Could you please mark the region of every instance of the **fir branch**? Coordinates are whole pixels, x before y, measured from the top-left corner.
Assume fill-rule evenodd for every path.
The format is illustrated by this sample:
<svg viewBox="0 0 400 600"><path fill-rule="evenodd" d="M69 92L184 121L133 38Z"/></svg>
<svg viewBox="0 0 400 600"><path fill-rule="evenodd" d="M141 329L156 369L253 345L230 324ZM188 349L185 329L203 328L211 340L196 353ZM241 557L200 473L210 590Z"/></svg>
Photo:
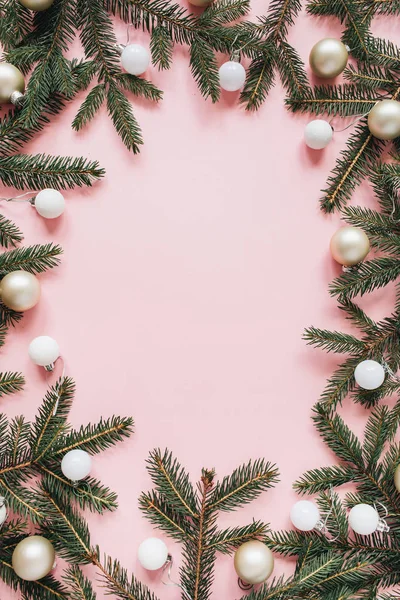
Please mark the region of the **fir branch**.
<svg viewBox="0 0 400 600"><path fill-rule="evenodd" d="M36 155L26 155L22 154L5 157L0 157L0 179L4 185L22 189L28 188L39 189L51 188L58 189L65 189L77 186L91 186L93 182L104 175L104 171L99 165L97 161L90 161L83 158L57 157L42 154Z"/></svg>
<svg viewBox="0 0 400 600"><path fill-rule="evenodd" d="M42 273L49 269L56 267L60 261L59 256L63 253L60 246L50 243L45 245L37 245L14 249L0 254L0 271L3 275L16 270L24 270L34 274L38 273Z"/></svg>
<svg viewBox="0 0 400 600"><path fill-rule="evenodd" d="M261 493L274 485L278 480L278 471L276 467L270 463L258 458L258 460L245 464L234 470L230 476L225 476L221 483L217 483L210 499L208 510L228 511L246 504L258 497Z"/></svg>
<svg viewBox="0 0 400 600"><path fill-rule="evenodd" d="M311 326L310 328L306 329L303 338L308 344L318 348L324 348L327 352L346 353L359 353L365 351L364 343L353 336L335 331L333 332L319 329Z"/></svg>
<svg viewBox="0 0 400 600"><path fill-rule="evenodd" d="M0 397L18 392L18 391L22 390L25 384L25 379L21 373L9 372L0 373Z"/></svg>
<svg viewBox="0 0 400 600"><path fill-rule="evenodd" d="M78 566L74 565L67 569L63 578L65 582L71 589L70 600L96 600L96 595L94 591L91 583L88 578L84 576L81 570Z"/></svg>
<svg viewBox="0 0 400 600"><path fill-rule="evenodd" d="M114 124L116 130L126 147L136 155L140 150L140 147L143 143L140 128L133 114L132 107L120 89L115 84L109 84L107 95L107 108Z"/></svg>
<svg viewBox="0 0 400 600"><path fill-rule="evenodd" d="M220 88L217 65L214 53L211 47L202 38L197 38L192 42L190 53L190 65L192 74L199 88L202 95L206 98L210 97L212 102L216 102L220 96Z"/></svg>
<svg viewBox="0 0 400 600"><path fill-rule="evenodd" d="M257 110L265 100L274 83L274 69L276 62L276 57L271 53L268 55L263 55L253 60L247 72L245 85L240 96L240 101L245 104L246 110Z"/></svg>
<svg viewBox="0 0 400 600"><path fill-rule="evenodd" d="M90 91L85 100L80 107L72 123L72 127L77 131L83 128L88 122L92 120L101 107L106 97L106 89L104 84L102 83L97 85Z"/></svg>
<svg viewBox="0 0 400 600"><path fill-rule="evenodd" d="M371 110L378 100L382 99L382 95L373 88L364 89L352 84L328 86L316 86L313 88L303 88L302 93L286 99L286 104L291 112L309 112L318 115L325 113L330 116L337 116L346 117L368 113Z"/></svg>
<svg viewBox="0 0 400 600"><path fill-rule="evenodd" d="M161 70L169 69L172 63L173 43L170 33L164 26L156 26L151 33L150 51L151 51L153 65L156 66Z"/></svg>
<svg viewBox="0 0 400 600"><path fill-rule="evenodd" d="M267 525L259 521L255 521L249 525L242 527L232 527L222 531L218 531L213 537L212 542L205 548L213 548L217 551L224 554L231 554L244 543L254 539L258 539L262 541L266 541L266 536L268 529Z"/></svg>
<svg viewBox="0 0 400 600"><path fill-rule="evenodd" d="M354 133L349 139L346 150L342 152L331 175L328 180L328 186L324 191L325 195L321 200L322 209L326 212L331 212L338 208L342 208L350 198L352 193L363 177L369 165L378 159L383 146L382 142L373 136L366 125L358 125Z"/></svg>
<svg viewBox="0 0 400 600"><path fill-rule="evenodd" d="M186 472L167 449L162 455L160 449L156 449L151 452L147 462L147 469L154 484L159 492L168 502L175 512L187 515L193 518L197 518L197 501L193 487Z"/></svg>
<svg viewBox="0 0 400 600"><path fill-rule="evenodd" d="M79 430L74 430L64 437L58 439L53 452L54 457L62 455L73 449L79 448L92 454L96 454L103 451L128 437L132 434L134 422L132 418L124 418L113 416L112 418L104 420L101 418L97 424L93 425L89 423L86 427L82 426Z"/></svg>
<svg viewBox="0 0 400 600"><path fill-rule="evenodd" d="M330 286L330 294L344 296L348 298L352 298L358 294L362 295L371 292L375 289L386 286L390 282L396 280L400 273L400 260L396 258L383 257L364 262L357 269L346 272L334 280Z"/></svg>
<svg viewBox="0 0 400 600"><path fill-rule="evenodd" d="M2 215L0 215L0 245L6 248L18 246L16 245L21 242L23 238L23 235L21 231L13 222Z"/></svg>

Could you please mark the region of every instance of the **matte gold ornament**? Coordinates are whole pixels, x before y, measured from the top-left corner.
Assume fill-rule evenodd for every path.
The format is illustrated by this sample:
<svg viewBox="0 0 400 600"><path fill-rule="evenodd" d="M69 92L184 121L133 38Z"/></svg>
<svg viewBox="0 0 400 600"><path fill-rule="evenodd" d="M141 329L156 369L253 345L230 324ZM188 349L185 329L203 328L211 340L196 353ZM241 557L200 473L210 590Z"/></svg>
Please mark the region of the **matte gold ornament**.
<svg viewBox="0 0 400 600"><path fill-rule="evenodd" d="M23 75L14 65L4 62L0 62L0 104L6 104L14 102L13 96L18 95L19 97L25 92L25 83Z"/></svg>
<svg viewBox="0 0 400 600"><path fill-rule="evenodd" d="M263 543L257 540L252 540L241 545L235 553L234 562L236 573L243 582L249 584L257 584L266 581L273 571L274 565L274 558L270 549Z"/></svg>
<svg viewBox="0 0 400 600"><path fill-rule="evenodd" d="M21 4L25 7L34 11L39 12L46 10L53 4L54 0L19 0L20 4Z"/></svg>
<svg viewBox="0 0 400 600"><path fill-rule="evenodd" d="M0 282L0 299L4 305L11 309L19 312L23 312L32 308L39 302L41 291L39 280L32 274L22 270L18 270L7 274Z"/></svg>
<svg viewBox="0 0 400 600"><path fill-rule="evenodd" d="M28 581L36 581L44 577L50 573L53 568L55 561L55 551L53 546L50 541L43 537L38 535L33 535L26 538L19 542L15 548L12 557L12 565L15 572L21 579Z"/></svg>
<svg viewBox="0 0 400 600"><path fill-rule="evenodd" d="M399 464L396 468L394 475L394 484L397 491L400 492L400 466Z"/></svg>
<svg viewBox="0 0 400 600"><path fill-rule="evenodd" d="M391 140L399 136L400 136L400 102L393 100L384 100L376 103L369 113L368 116L368 126L371 134L379 139L386 140Z"/></svg>
<svg viewBox="0 0 400 600"><path fill-rule="evenodd" d="M333 38L325 38L316 43L313 47L310 53L309 60L310 66L314 74L321 78L334 78L344 71L348 60L348 51L345 45L340 40Z"/></svg>
<svg viewBox="0 0 400 600"><path fill-rule="evenodd" d="M370 243L368 237L362 229L350 226L346 226L339 229L333 236L330 243L330 250L333 258L340 264L346 266L352 266L362 262L367 255L370 249Z"/></svg>

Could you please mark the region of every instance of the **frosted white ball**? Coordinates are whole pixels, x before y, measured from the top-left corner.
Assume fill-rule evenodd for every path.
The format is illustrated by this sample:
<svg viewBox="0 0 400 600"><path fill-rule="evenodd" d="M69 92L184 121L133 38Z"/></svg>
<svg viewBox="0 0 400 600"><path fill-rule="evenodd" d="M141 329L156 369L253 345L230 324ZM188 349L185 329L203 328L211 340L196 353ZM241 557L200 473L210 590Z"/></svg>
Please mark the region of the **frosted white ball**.
<svg viewBox="0 0 400 600"><path fill-rule="evenodd" d="M59 191L52 189L44 189L37 194L34 201L37 212L43 217L49 219L53 219L58 217L64 212L65 206L65 200L63 195Z"/></svg>
<svg viewBox="0 0 400 600"><path fill-rule="evenodd" d="M88 476L91 469L92 460L90 455L86 451L79 449L75 449L68 452L63 458L61 464L61 470L66 477L72 481L78 481Z"/></svg>
<svg viewBox="0 0 400 600"><path fill-rule="evenodd" d="M57 360L60 355L60 350L56 341L52 338L48 336L38 336L30 343L28 352L32 361L37 365L45 367L53 364Z"/></svg>
<svg viewBox="0 0 400 600"><path fill-rule="evenodd" d="M354 372L354 376L357 384L362 388L368 390L372 390L376 389L380 387L384 381L385 377L385 373L384 369L382 365L376 361L372 360L365 360L358 364Z"/></svg>
<svg viewBox="0 0 400 600"><path fill-rule="evenodd" d="M240 63L233 61L228 61L221 65L219 69L219 79L221 88L227 91L237 91L242 88L245 82L246 76L246 72L244 68Z"/></svg>
<svg viewBox="0 0 400 600"><path fill-rule="evenodd" d="M320 519L320 513L318 507L314 503L310 501L303 500L295 503L292 508L290 514L290 518L293 524L298 530L303 531L310 531L315 528L316 525Z"/></svg>
<svg viewBox="0 0 400 600"><path fill-rule="evenodd" d="M162 568L166 563L168 556L168 550L166 545L160 538L151 537L143 541L138 548L138 559L140 563L145 569L153 571Z"/></svg>
<svg viewBox="0 0 400 600"><path fill-rule="evenodd" d="M350 527L357 533L361 535L370 535L376 531L379 521L379 515L375 508L366 504L357 504L351 510L348 519Z"/></svg>
<svg viewBox="0 0 400 600"><path fill-rule="evenodd" d="M325 120L318 119L310 122L307 125L304 132L304 136L305 142L308 147L312 149L319 150L325 148L330 142L332 140L333 132L331 125Z"/></svg>
<svg viewBox="0 0 400 600"><path fill-rule="evenodd" d="M138 44L128 44L123 50L121 54L121 62L124 69L129 73L136 76L143 74L149 66L151 57L149 51L144 47Z"/></svg>

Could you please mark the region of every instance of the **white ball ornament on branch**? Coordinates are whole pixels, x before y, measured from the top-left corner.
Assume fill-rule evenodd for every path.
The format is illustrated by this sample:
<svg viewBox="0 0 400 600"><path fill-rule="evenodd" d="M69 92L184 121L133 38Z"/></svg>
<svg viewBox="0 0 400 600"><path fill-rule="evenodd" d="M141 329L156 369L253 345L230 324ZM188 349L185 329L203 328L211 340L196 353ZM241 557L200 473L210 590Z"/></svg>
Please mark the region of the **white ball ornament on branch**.
<svg viewBox="0 0 400 600"><path fill-rule="evenodd" d="M39 301L41 293L41 289L39 281L34 275L26 271L18 270L7 274L0 282L0 299L3 304L10 309L19 312L24 312L34 307Z"/></svg>
<svg viewBox="0 0 400 600"><path fill-rule="evenodd" d="M325 148L329 144L332 139L333 135L333 130L330 124L326 121L322 119L317 119L312 121L307 124L304 133L304 137L306 145L310 148L316 150L320 150Z"/></svg>
<svg viewBox="0 0 400 600"><path fill-rule="evenodd" d="M55 219L62 215L65 209L65 200L63 195L59 191L47 188L41 191L32 199L32 202L39 215L47 219Z"/></svg>
<svg viewBox="0 0 400 600"><path fill-rule="evenodd" d="M377 531L389 532L389 528L385 520L380 518L378 511L373 506L362 503L357 505L356 505L351 509L348 517L348 521L350 526L354 532L360 535L370 535Z"/></svg>
<svg viewBox="0 0 400 600"><path fill-rule="evenodd" d="M246 73L245 69L238 60L234 59L222 64L219 69L219 80L221 88L226 91L233 92L240 90L243 86L245 82L246 77Z"/></svg>
<svg viewBox="0 0 400 600"><path fill-rule="evenodd" d="M34 535L25 538L17 544L13 552L12 559L12 565L15 572L20 578L26 581L36 581L41 579L50 573L54 567L55 559L55 551L53 546L49 540L39 535Z"/></svg>
<svg viewBox="0 0 400 600"><path fill-rule="evenodd" d="M274 566L274 559L273 554L269 548L262 542L258 540L252 540L241 545L237 550L234 557L234 566L239 579L239 584L244 590L248 586L265 582L271 576Z"/></svg>
<svg viewBox="0 0 400 600"><path fill-rule="evenodd" d="M330 250L333 258L340 264L346 267L353 266L363 261L369 252L370 248L369 238L361 228L349 226L345 226L341 228L332 236L330 244Z"/></svg>
<svg viewBox="0 0 400 600"><path fill-rule="evenodd" d="M151 537L144 540L140 545L138 549L138 559L143 568L150 571L158 570L164 567L168 559L168 550L166 545L160 538Z"/></svg>
<svg viewBox="0 0 400 600"><path fill-rule="evenodd" d="M355 381L360 387L366 390L374 390L379 388L383 383L385 379L385 371L383 366L378 362L374 360L364 360L357 365L354 372Z"/></svg>
<svg viewBox="0 0 400 600"><path fill-rule="evenodd" d="M377 138L383 140L391 140L400 136L400 102L394 100L388 99L386 100L378 101L368 114L368 126L372 135Z"/></svg>
<svg viewBox="0 0 400 600"><path fill-rule="evenodd" d="M318 507L311 501L302 500L295 503L292 508L290 514L290 518L293 525L300 531L310 531L314 529L322 530L323 525Z"/></svg>
<svg viewBox="0 0 400 600"><path fill-rule="evenodd" d="M49 336L38 336L30 343L28 352L31 359L36 365L44 367L46 370L51 371L54 369L54 364L60 356L60 349L58 343L54 339Z"/></svg>
<svg viewBox="0 0 400 600"><path fill-rule="evenodd" d="M316 76L328 79L336 77L344 71L348 61L348 49L340 40L333 38L325 38L316 43L310 52L309 61L311 69Z"/></svg>
<svg viewBox="0 0 400 600"><path fill-rule="evenodd" d="M142 75L149 67L151 60L150 52L143 46L135 43L136 44L118 45L117 48L120 53L122 66L127 73L137 76Z"/></svg>
<svg viewBox="0 0 400 600"><path fill-rule="evenodd" d="M20 70L12 64L5 62L0 62L0 105L9 104L19 105L21 103L25 89L25 82L24 77Z"/></svg>
<svg viewBox="0 0 400 600"><path fill-rule="evenodd" d="M88 452L81 449L73 449L65 454L61 463L61 469L64 475L71 481L76 482L86 478L90 473L92 465L92 459Z"/></svg>

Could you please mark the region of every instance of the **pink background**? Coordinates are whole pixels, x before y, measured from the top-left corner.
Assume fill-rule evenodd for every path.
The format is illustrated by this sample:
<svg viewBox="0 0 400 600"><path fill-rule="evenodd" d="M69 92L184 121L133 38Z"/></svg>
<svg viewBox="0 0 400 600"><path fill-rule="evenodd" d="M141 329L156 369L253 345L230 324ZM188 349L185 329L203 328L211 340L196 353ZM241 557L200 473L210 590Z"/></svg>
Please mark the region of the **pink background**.
<svg viewBox="0 0 400 600"><path fill-rule="evenodd" d="M102 517L89 515L93 543L123 563L163 599L178 599L180 591L162 586L159 575L151 576L137 564L136 550L142 540L155 532L136 507L140 491L151 488L144 461L153 447L170 448L197 481L202 467L214 467L221 477L249 458L263 457L279 465L282 482L252 505L220 521L226 526L263 518L275 529L290 527L288 513L296 497L290 485L307 469L330 463L334 459L315 433L310 418L311 409L336 363L336 357L307 348L301 338L304 327L311 325L350 330L327 291L330 280L340 271L328 254L329 239L340 223L338 215L326 217L319 211L318 199L329 172L349 132L338 133L324 153L308 152L303 143L303 130L310 116L293 116L283 107L284 93L279 82L258 114L248 114L238 105L236 94L224 94L219 104L204 101L189 73L187 48L176 47L173 68L167 73L151 68L148 77L166 93L159 106L131 98L146 142L138 158L126 152L104 110L81 135L69 128L81 99L70 105L25 151L78 155L98 159L107 172L106 179L91 189L66 192L67 212L56 222L46 222L26 205L7 205L3 211L21 226L27 244L57 241L65 250L61 267L40 277L44 294L40 303L9 336L2 357L1 369L22 370L28 381L23 393L2 399L2 409L10 416L23 413L30 419L35 413L47 388L43 371L31 364L27 354L28 343L38 335L48 334L59 341L69 374L76 379L77 393L71 416L74 426L114 414L135 416L136 434L128 441L94 459L93 474L119 493L120 510ZM289 38L306 61L311 45L323 37L339 35L338 22L313 19L302 13ZM221 557L217 564L214 598L229 599L239 596L231 557ZM392 294L386 290L366 300L373 317L390 313ZM363 409L346 402L343 412L347 421L360 431L366 416ZM355 201L374 204L367 185L361 187ZM279 559L275 572L291 573L292 563ZM265 13L265 2L254 2L254 15ZM0 586L1 599L20 597ZM139 32L130 37L148 44L148 35ZM178 563L180 549L165 538ZM125 41L125 26L117 24L120 42ZM382 20L376 30L392 35L384 25Z"/></svg>

